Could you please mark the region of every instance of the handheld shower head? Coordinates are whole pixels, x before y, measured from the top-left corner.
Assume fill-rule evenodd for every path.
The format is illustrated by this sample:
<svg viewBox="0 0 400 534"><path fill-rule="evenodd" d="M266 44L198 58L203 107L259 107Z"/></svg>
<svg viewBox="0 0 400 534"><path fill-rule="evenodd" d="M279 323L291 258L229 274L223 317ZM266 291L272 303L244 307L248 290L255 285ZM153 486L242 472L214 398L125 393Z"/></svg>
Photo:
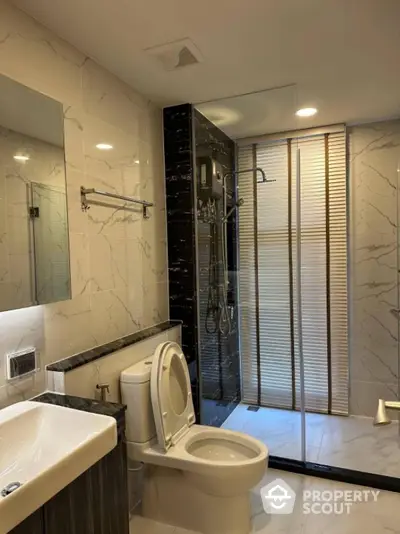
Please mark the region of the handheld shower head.
<svg viewBox="0 0 400 534"><path fill-rule="evenodd" d="M244 200L243 198L239 198L232 208L230 209L222 219L221 223L225 223L230 216L236 209L244 204Z"/></svg>

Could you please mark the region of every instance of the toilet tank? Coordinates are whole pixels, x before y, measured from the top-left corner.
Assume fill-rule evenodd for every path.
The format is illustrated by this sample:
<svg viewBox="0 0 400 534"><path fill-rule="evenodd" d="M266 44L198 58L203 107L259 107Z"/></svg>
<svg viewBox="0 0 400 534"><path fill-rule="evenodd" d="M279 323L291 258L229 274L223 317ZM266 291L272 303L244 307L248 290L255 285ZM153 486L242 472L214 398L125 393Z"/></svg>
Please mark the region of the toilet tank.
<svg viewBox="0 0 400 534"><path fill-rule="evenodd" d="M148 357L141 361L126 369L121 373L120 380L121 394L122 402L127 405L126 420L126 437L127 441L138 443L144 443L151 440L156 436L156 432L151 402L150 381L152 357Z"/></svg>

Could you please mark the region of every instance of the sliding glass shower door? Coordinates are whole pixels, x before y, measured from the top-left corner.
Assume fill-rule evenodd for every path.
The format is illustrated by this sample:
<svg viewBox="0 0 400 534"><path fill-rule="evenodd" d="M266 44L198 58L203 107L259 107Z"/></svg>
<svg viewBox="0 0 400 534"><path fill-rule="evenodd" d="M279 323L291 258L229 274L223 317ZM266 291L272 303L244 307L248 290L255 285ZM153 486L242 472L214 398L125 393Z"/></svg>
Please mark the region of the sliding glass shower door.
<svg viewBox="0 0 400 534"><path fill-rule="evenodd" d="M302 404L301 389L296 381L301 377L301 362L299 348L300 340L295 327L298 323L298 315L295 308L297 301L295 293L296 268L296 240L291 228L295 228L296 221L292 206L292 195L296 193L293 173L297 171L297 143L275 140L271 144L260 147L259 143L238 147L238 170L254 166L262 168L268 180L262 183L250 174L239 175L238 184L239 194L244 200L239 219L239 265L240 333L242 372L242 407L249 412L248 418L251 434L267 443L271 455L297 460L304 460L304 418L302 414ZM297 361L294 355L297 348Z"/></svg>
<svg viewBox="0 0 400 534"><path fill-rule="evenodd" d="M280 188L283 180L287 185L292 158L288 158L288 146L280 143L281 152L268 161L252 147L244 153L236 146L236 163L232 169L225 163L230 143L220 135L219 128L231 139L256 136L267 131L292 130L297 127L296 111L297 107L296 86L291 86L197 105L197 111L214 124L214 129L208 124L207 131L213 139L205 138L198 127L200 119L196 120L196 157L200 170L205 156L209 156L228 173L228 180L225 184L226 202L220 219L227 221L227 246L230 269L227 274L229 293L235 292L235 298L230 300L231 330L229 336L221 333L218 340L222 347L230 345L228 351L218 360L211 357L218 345L208 343L208 332L200 334L200 369L202 401L202 423L214 425L219 414L227 413L219 423L225 428L245 432L267 443L271 453L299 460L302 456L302 437L299 398L293 389L295 368L291 354L294 344L298 343L291 325L296 316L290 317L290 306L295 304L295 297L281 291L282 284L290 285L288 268L291 233L287 231L288 219L284 206L288 207L289 191ZM211 377L224 370L230 378L238 371L240 387L235 404L223 407L224 399L212 394L219 389L212 385L212 392L207 389ZM204 207L211 203L202 197L198 210L199 249L202 249L202 231L211 248L212 238L210 219L204 216ZM203 290L203 279L210 279L207 264L199 264L200 295L206 295L214 285L209 283L207 291ZM298 143L294 139L290 146L294 159ZM277 326L276 330L262 328L267 321ZM198 191L203 191L201 171L197 183ZM240 354L240 369L235 368L235 355ZM210 265L224 263L214 255ZM224 278L220 277L219 286L224 289ZM286 374L277 369L281 366L287 370ZM292 411L293 402L297 402L296 411ZM234 348L231 341L240 339ZM273 233L280 234L281 243ZM259 277L261 271L269 276ZM223 298L219 309L224 309ZM212 407L212 418L208 415ZM200 300L200 318L202 309Z"/></svg>

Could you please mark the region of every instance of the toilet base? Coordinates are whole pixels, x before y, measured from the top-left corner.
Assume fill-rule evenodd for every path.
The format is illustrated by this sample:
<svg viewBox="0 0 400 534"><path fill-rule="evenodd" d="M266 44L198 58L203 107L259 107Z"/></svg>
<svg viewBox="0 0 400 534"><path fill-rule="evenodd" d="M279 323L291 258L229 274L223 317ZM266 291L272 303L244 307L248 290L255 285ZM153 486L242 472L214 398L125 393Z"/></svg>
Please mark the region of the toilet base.
<svg viewBox="0 0 400 534"><path fill-rule="evenodd" d="M142 505L142 515L153 520L205 534L249 534L251 528L249 491L242 495L231 497L224 497L206 494L191 484L184 471L168 468L149 465L144 482Z"/></svg>

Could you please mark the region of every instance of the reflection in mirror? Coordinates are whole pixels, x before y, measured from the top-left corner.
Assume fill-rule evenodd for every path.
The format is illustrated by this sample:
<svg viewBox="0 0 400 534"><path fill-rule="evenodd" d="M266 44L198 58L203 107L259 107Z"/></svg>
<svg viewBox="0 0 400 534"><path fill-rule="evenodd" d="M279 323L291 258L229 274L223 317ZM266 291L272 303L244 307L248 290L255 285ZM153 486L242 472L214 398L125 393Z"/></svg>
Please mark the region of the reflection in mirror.
<svg viewBox="0 0 400 534"><path fill-rule="evenodd" d="M70 277L63 128L63 109L61 104L6 77L0 75L0 311L53 302L70 298Z"/></svg>

